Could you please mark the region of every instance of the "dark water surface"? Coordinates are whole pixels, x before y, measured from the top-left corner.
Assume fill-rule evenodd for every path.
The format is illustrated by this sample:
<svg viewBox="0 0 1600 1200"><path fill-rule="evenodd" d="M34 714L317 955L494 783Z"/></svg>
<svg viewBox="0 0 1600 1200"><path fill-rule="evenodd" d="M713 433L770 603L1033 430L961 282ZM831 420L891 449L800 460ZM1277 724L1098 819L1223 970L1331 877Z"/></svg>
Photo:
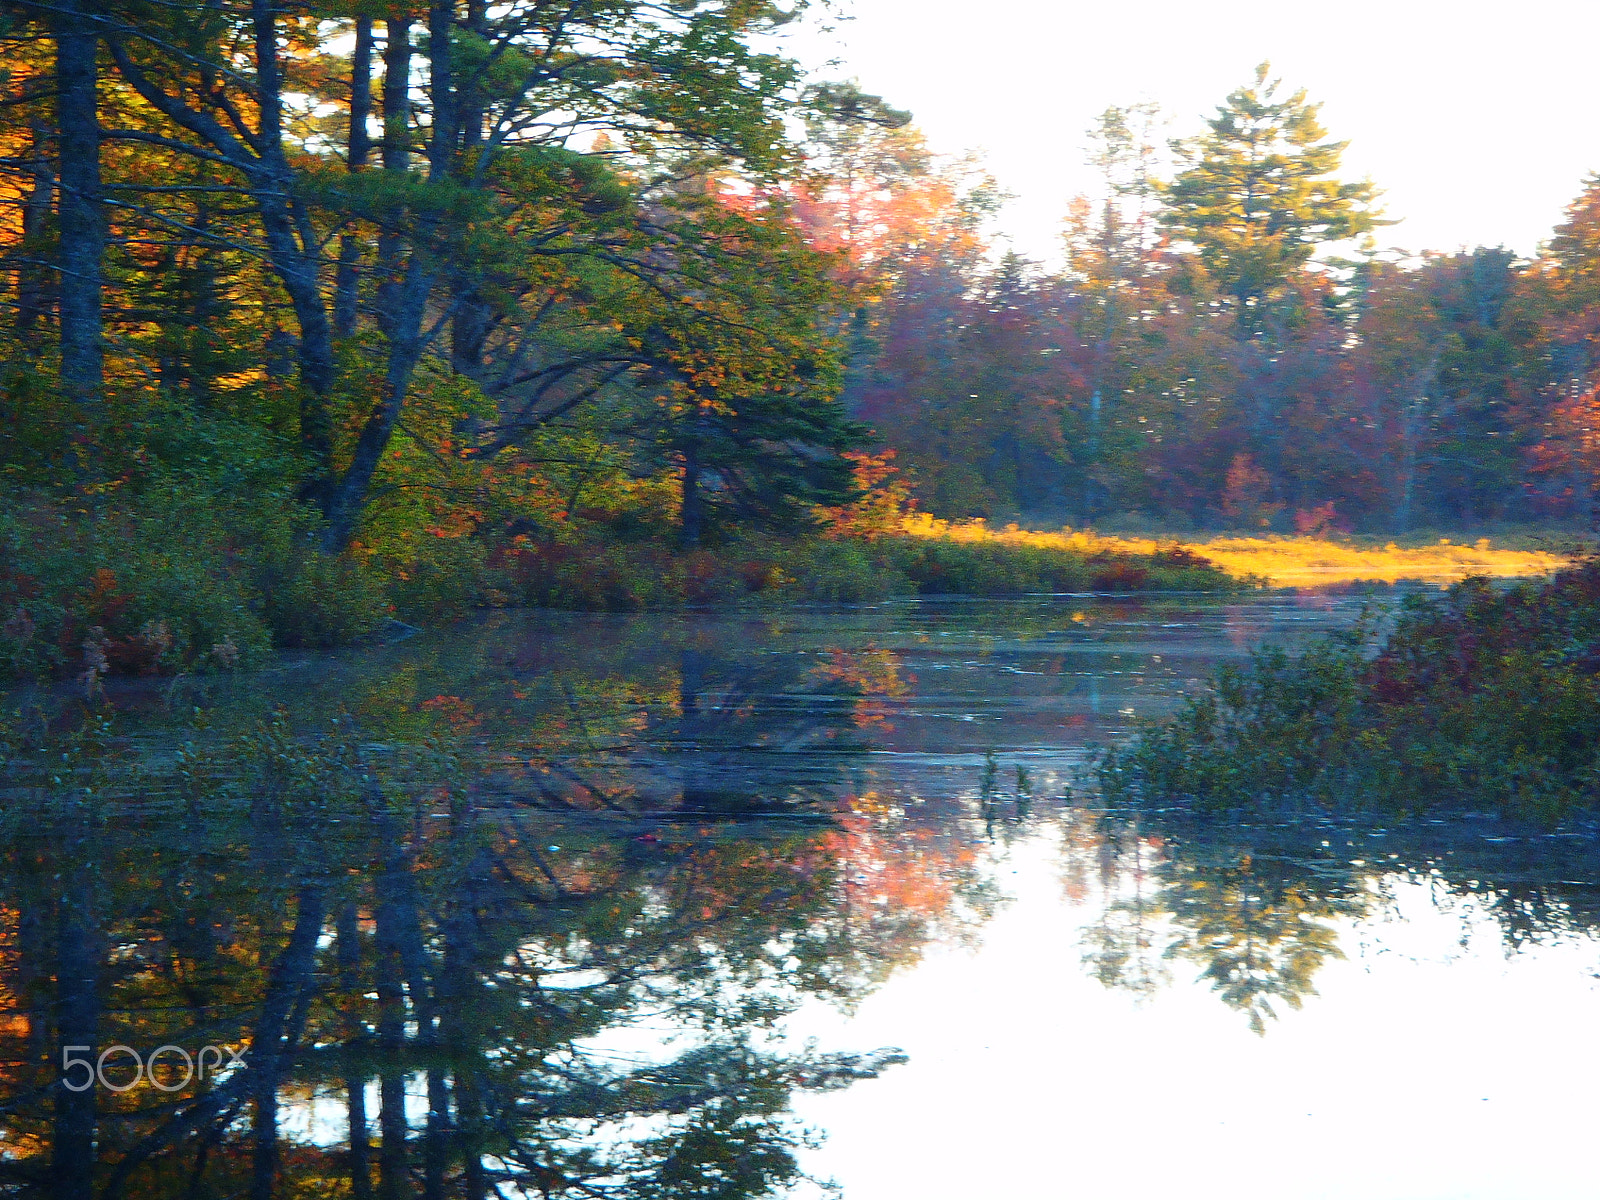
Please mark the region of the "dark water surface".
<svg viewBox="0 0 1600 1200"><path fill-rule="evenodd" d="M1215 666L1266 640L1288 645L1355 620L1358 600L1305 595L1224 603L1192 598L948 602L669 617L514 613L337 658L302 658L257 678L122 683L95 709L18 696L0 816L0 1195L171 1197L735 1197L840 1190L852 1200L951 1197L1591 1197L1600 1054L1600 856L1592 830L1515 828L1481 815L1420 819L1284 814L1210 823L1176 810L1102 812L1080 777L1089 748L1169 710Z"/></svg>

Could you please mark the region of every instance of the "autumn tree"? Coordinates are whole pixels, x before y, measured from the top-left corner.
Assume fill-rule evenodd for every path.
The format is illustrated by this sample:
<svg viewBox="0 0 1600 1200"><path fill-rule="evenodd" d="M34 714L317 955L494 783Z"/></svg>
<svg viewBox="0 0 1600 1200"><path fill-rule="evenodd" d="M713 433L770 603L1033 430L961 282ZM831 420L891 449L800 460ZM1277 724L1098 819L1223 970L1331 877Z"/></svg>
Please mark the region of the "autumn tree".
<svg viewBox="0 0 1600 1200"><path fill-rule="evenodd" d="M1558 225L1544 255L1532 267L1523 284L1539 311L1543 343L1541 347L1549 373L1543 397L1548 406L1544 434L1531 450L1535 473L1552 486L1555 496L1580 513L1586 512L1591 526L1600 530L1600 174L1590 176Z"/></svg>
<svg viewBox="0 0 1600 1200"><path fill-rule="evenodd" d="M690 294L677 301L660 286L634 290L626 314L619 316L628 354L644 371L635 384L650 398L635 430L681 474L680 538L685 545L696 545L715 527L739 526L792 532L815 523L814 506L842 504L854 496L850 463L842 455L865 442L865 429L849 419L838 397L842 361L834 331L844 292L828 275L829 258L806 244L779 194L750 200L715 195L694 206L693 216L671 226L679 286Z"/></svg>
<svg viewBox="0 0 1600 1200"><path fill-rule="evenodd" d="M319 502L328 520L328 548L338 549L353 536L418 374L443 344L453 369L481 383L490 379L496 330L527 322L517 298L519 264L566 262L656 276L671 274L649 243L606 220L617 204L594 193L600 175L566 147L575 134L614 133L637 176L624 206L641 204L646 189L685 170L704 173L704 157L756 179L782 169L789 153L778 109L794 70L787 60L751 49L748 37L787 18L773 5L580 4L553 22L541 6L501 11L448 3L384 10L381 169L370 171L371 63L379 39L366 10L354 16L355 52L346 63L329 55L329 22L346 14L226 3L195 10L139 8L102 30L119 78L161 126L109 131L107 136L151 143L223 169L222 186L248 199L258 220L247 242L269 265L293 312L292 340L301 391L300 440L309 468L304 495ZM381 359L357 375L377 380L371 389L341 366L337 340L360 310L369 315L367 348ZM444 304L442 336L425 314ZM240 53L251 57L250 72L233 69ZM332 234L339 235L337 259L324 251ZM554 290L570 297L581 283Z"/></svg>
<svg viewBox="0 0 1600 1200"><path fill-rule="evenodd" d="M801 196L809 212L808 224L820 247L841 249L853 273L863 273L885 256L884 240L894 224L894 198L927 173L928 153L915 131L909 129L911 114L892 107L881 97L864 92L855 81L812 84L803 96L809 176Z"/></svg>
<svg viewBox="0 0 1600 1200"><path fill-rule="evenodd" d="M1152 379L1142 378L1149 319L1168 308L1162 268L1163 232L1156 223L1159 201L1155 131L1163 119L1156 105L1108 106L1088 131L1088 162L1101 178L1098 196L1079 196L1070 204L1063 232L1067 284L1077 303L1066 306L1069 327L1082 364L1083 394L1069 397L1064 415L1065 434L1074 464L1079 520L1086 524L1104 511L1129 475L1138 476L1134 463L1150 433Z"/></svg>

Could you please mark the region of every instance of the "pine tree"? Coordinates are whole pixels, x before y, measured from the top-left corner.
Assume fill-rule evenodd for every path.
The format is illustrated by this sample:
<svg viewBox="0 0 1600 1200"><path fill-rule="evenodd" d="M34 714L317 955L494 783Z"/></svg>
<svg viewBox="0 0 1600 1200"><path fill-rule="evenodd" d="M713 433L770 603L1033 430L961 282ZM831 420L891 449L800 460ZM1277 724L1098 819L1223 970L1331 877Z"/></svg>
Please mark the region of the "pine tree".
<svg viewBox="0 0 1600 1200"><path fill-rule="evenodd" d="M1264 307L1324 245L1358 237L1384 223L1374 205L1378 193L1370 181L1343 183L1334 177L1348 142L1330 142L1318 119L1320 105L1308 103L1304 89L1280 99L1281 80L1269 80L1270 63L1259 65L1253 83L1231 93L1199 139L1175 147L1191 164L1166 188L1167 210L1161 218L1178 239L1191 243L1222 294L1231 298L1242 334L1260 329Z"/></svg>

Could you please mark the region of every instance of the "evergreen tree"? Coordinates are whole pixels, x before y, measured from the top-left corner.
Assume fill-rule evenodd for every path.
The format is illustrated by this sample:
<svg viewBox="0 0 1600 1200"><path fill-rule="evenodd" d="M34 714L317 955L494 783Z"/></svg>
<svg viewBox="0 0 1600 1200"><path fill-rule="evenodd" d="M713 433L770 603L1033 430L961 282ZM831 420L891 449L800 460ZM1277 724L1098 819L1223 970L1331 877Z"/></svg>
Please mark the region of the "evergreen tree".
<svg viewBox="0 0 1600 1200"><path fill-rule="evenodd" d="M1220 292L1233 300L1239 329L1247 334L1261 328L1264 304L1281 293L1292 276L1306 265L1322 245L1358 237L1384 223L1374 205L1378 193L1370 181L1341 182L1334 177L1348 142L1330 142L1318 119L1320 105L1308 103L1304 89L1279 99L1280 80L1269 80L1270 63L1258 66L1253 83L1232 92L1198 140L1176 147L1190 163L1166 189L1167 210L1161 219L1178 238L1193 244Z"/></svg>

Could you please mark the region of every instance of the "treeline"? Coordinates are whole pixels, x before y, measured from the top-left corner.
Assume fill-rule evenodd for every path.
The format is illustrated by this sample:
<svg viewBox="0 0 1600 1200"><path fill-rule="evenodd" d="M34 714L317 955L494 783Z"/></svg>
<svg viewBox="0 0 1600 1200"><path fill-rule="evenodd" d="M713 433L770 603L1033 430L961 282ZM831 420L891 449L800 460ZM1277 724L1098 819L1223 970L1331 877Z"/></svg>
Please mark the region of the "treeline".
<svg viewBox="0 0 1600 1200"><path fill-rule="evenodd" d="M113 482L138 474L140 450L189 463L193 448L154 447L125 427L159 403L186 410L167 425L227 420L292 452L295 494L322 510L328 550L351 543L373 496L427 485L432 505L518 474L552 513L581 500L586 462L625 452L634 467L677 466L686 539L695 541L723 509L781 525L810 502L846 494L838 451L857 436L831 401L839 368L825 328L839 288L785 213L779 185L797 159L782 122L796 102L794 66L749 44L786 18L777 4L712 3L339 5L11 4L5 168L12 193L8 460L25 472L19 440L33 438L35 478L50 483L66 473ZM585 406L606 407L607 443L586 447L571 421L555 447L540 435ZM57 373L62 386L55 408L23 391Z"/></svg>
<svg viewBox="0 0 1600 1200"><path fill-rule="evenodd" d="M991 197L956 170L928 165L911 130L880 125L839 147L858 179L849 216L853 260L879 281L876 303L862 312L849 402L910 469L921 505L943 516L1186 529L1465 529L1491 522L1587 523L1595 503L1600 449L1600 175L1589 179L1541 254L1527 261L1502 248L1408 256L1377 252L1383 219L1372 184L1338 180L1341 143L1329 141L1304 93L1287 94L1263 66L1253 82L1231 94L1195 140L1178 144L1168 180L1157 178L1159 117L1150 106L1108 109L1089 140L1103 193L1074 203L1066 223L1066 266L1056 273L990 250L980 232Z"/></svg>
<svg viewBox="0 0 1600 1200"><path fill-rule="evenodd" d="M836 399L843 364L834 335L847 302L831 256L812 247L792 219L785 185L803 170L787 121L807 99L793 63L753 44L791 18L783 5L735 0L482 4L25 2L4 4L0 352L0 605L8 622L0 646L16 662L84 658L87 672L245 658L268 643L331 644L371 629L385 617L520 599L509 591L550 549L600 539L710 545L740 532L808 530L818 504L848 505L856 495L846 451L866 438Z"/></svg>
<svg viewBox="0 0 1600 1200"><path fill-rule="evenodd" d="M769 36L795 16L789 5L741 0L545 0L506 8L462 2L155 5L136 0L4 0L0 24L0 668L83 663L86 674L244 661L269 644L329 645L372 631L382 620L521 601L621 608L720 600L766 591L845 600L900 590L992 590L1133 577L1191 587L1197 563L1087 561L1065 553L1023 564L906 543L900 521L910 503L939 516L1314 529L1581 517L1595 495L1600 183L1591 183L1542 259L1524 264L1500 250L1396 264L1370 254L1330 267L1326 247L1357 243L1382 224L1371 185L1337 181L1338 155L1302 94L1281 98L1266 72L1231 97L1170 181L1157 180L1148 109L1109 109L1094 142L1106 195L1073 209L1067 270L1055 276L991 252L985 233L998 197L974 164L938 161L904 114L854 85L807 82Z"/></svg>
<svg viewBox="0 0 1600 1200"><path fill-rule="evenodd" d="M906 496L841 395L870 352L886 265L859 254L863 233L835 201L870 185L851 156L906 119L850 86L807 84L792 61L765 49L794 6L742 0L568 0L499 7L467 0L418 5L356 2L148 4L138 0L10 0L0 5L0 410L0 670L82 668L90 685L103 673L245 663L269 645L330 645L370 633L391 613L410 619L484 603L632 607L713 601L784 589L822 599L961 585L1004 590L1025 581L1224 576L1195 562L1119 564L1054 552L1017 570L972 551L929 557L907 546L861 548L897 536ZM950 224L941 183L919 183L908 159L907 188L925 193L929 227Z"/></svg>

